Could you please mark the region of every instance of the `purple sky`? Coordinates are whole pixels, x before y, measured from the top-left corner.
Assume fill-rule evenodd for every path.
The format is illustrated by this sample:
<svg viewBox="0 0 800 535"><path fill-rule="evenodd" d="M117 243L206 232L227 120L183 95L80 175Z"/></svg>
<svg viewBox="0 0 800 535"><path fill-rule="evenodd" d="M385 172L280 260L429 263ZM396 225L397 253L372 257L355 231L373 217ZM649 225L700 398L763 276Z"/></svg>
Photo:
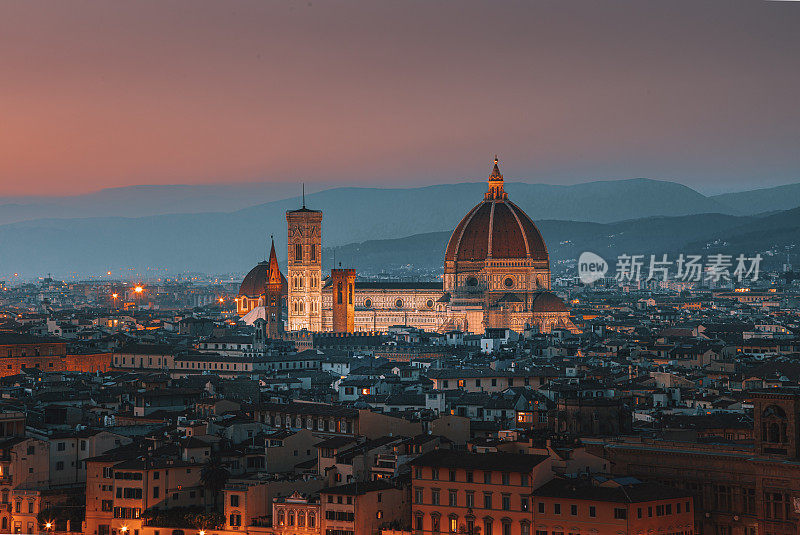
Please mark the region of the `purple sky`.
<svg viewBox="0 0 800 535"><path fill-rule="evenodd" d="M554 183L637 177L672 179L711 192L800 181L800 2L665 0L605 1L533 0L521 2L409 1L328 2L254 1L5 1L0 8L0 195L74 193L132 184L235 182L267 180L393 185L483 180L494 152L499 152L507 179Z"/></svg>

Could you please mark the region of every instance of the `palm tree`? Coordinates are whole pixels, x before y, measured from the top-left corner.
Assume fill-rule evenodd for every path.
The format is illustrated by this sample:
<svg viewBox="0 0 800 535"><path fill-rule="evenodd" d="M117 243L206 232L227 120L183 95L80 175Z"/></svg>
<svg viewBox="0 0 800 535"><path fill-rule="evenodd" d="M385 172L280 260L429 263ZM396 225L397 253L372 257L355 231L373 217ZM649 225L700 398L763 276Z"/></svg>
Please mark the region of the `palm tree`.
<svg viewBox="0 0 800 535"><path fill-rule="evenodd" d="M204 487L213 497L213 510L217 509L218 496L224 487L228 480L230 475L219 455L215 453L210 456L203 466L200 477Z"/></svg>

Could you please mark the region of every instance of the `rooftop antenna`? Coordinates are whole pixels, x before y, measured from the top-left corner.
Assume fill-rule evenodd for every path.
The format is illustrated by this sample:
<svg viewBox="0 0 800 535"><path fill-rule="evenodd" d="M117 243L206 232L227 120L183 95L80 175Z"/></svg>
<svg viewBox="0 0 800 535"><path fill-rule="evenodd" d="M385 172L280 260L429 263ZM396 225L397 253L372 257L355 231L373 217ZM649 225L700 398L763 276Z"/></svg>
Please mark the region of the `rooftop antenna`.
<svg viewBox="0 0 800 535"><path fill-rule="evenodd" d="M304 183L302 183L302 208L306 208L305 202Z"/></svg>

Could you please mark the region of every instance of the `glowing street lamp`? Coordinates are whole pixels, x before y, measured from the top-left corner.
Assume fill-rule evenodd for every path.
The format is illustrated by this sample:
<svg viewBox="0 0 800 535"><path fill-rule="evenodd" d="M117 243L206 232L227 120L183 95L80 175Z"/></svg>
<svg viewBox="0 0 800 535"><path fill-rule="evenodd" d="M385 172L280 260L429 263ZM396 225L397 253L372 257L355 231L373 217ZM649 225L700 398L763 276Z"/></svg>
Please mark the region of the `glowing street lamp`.
<svg viewBox="0 0 800 535"><path fill-rule="evenodd" d="M126 526L122 526L120 529L121 532L126 533L128 531L128 527Z"/></svg>
<svg viewBox="0 0 800 535"><path fill-rule="evenodd" d="M134 288L134 292L138 294L139 294L143 293L144 289L142 286L138 285Z"/></svg>
<svg viewBox="0 0 800 535"><path fill-rule="evenodd" d="M51 529L53 525L52 522L46 522L45 524L45 528L48 530L50 530Z"/></svg>

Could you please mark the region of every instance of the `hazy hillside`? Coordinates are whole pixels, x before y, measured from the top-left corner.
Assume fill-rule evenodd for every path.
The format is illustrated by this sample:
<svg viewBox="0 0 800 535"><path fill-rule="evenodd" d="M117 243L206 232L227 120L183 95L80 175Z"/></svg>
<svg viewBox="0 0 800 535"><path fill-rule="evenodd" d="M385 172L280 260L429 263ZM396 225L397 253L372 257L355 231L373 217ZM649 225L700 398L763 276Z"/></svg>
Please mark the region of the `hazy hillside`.
<svg viewBox="0 0 800 535"><path fill-rule="evenodd" d="M0 224L45 218L108 217L138 217L182 213L231 212L289 198L297 199L299 183L283 183L223 184L213 185L151 185L111 188L88 194L64 197L0 197ZM680 215L692 213L725 212L734 210L683 185L670 182L641 179L583 183L570 186L520 183L509 183L507 187L517 202L526 204L540 217L606 222L649 215ZM425 216L426 211L442 202L455 209L477 202L485 189L485 181L425 187L389 189L371 188L330 188L317 196L309 195L309 200L328 210L345 200L347 208L375 203L383 205L399 202L407 203L415 215ZM309 184L308 191L319 190L326 186Z"/></svg>
<svg viewBox="0 0 800 535"><path fill-rule="evenodd" d="M778 210L786 210L800 206L800 183L743 192L738 192L718 195L709 197L726 208L728 213L747 215Z"/></svg>
<svg viewBox="0 0 800 535"><path fill-rule="evenodd" d="M54 217L61 218L106 217L114 216L135 217L180 213L229 212L271 200L275 200L297 195L300 188L297 183L259 183L255 184L181 185L146 185L103 189L89 194L61 197L40 196L18 197L0 197L0 224Z"/></svg>
<svg viewBox="0 0 800 535"><path fill-rule="evenodd" d="M671 254L680 252L700 254L704 252L706 242L715 240L720 235L738 228L755 218L710 214L692 216L648 218L608 224L548 220L536 222L548 246L551 262L554 267L560 262L573 261L584 251L592 251L610 260L621 254ZM343 265L354 266L363 271L377 272L384 268L397 268L408 263L422 269L441 269L444 251L451 232L446 231L386 240L374 240L332 248L326 251L330 259L334 254L337 262L341 261ZM800 220L794 230L800 230Z"/></svg>
<svg viewBox="0 0 800 535"><path fill-rule="evenodd" d="M299 206L299 198L279 200L230 212L185 213L139 217L86 217L79 219L40 219L0 225L0 280L16 272L31 276L50 272L61 275L100 274L110 269L115 275L150 270L154 273L189 271L218 272L245 271L265 255L270 234L274 234L279 255L285 258L285 211ZM690 243L712 242L719 233L750 223L747 217L694 212L719 212L719 203L679 184L641 179L592 183L569 186L551 186L514 183L506 185L510 195L541 227L554 261L573 258L586 249L602 254L672 250ZM445 239L467 211L482 198L486 185L481 182L406 189L338 188L307 195L307 206L324 210L323 246L327 248L357 243L336 251L342 263L351 258L376 266L398 262L440 265ZM430 235L384 245L375 241L418 235ZM782 233L791 236L795 228L790 220ZM327 268L333 263L332 254L325 258ZM119 205L117 212L122 215L129 209ZM176 201L176 208L186 208Z"/></svg>

